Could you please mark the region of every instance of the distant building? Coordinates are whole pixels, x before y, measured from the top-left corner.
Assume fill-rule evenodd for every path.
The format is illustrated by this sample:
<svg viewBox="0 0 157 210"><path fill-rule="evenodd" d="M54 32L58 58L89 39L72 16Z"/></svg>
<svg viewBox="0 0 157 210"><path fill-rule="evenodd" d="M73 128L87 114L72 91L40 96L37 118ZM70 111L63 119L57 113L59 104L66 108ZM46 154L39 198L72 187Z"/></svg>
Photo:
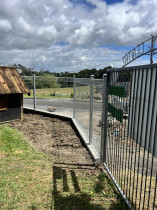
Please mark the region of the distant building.
<svg viewBox="0 0 157 210"><path fill-rule="evenodd" d="M23 111L23 94L27 94L30 95L30 91L24 82L20 75L17 71L15 67L5 66L0 66L0 123L16 119L22 119Z"/></svg>

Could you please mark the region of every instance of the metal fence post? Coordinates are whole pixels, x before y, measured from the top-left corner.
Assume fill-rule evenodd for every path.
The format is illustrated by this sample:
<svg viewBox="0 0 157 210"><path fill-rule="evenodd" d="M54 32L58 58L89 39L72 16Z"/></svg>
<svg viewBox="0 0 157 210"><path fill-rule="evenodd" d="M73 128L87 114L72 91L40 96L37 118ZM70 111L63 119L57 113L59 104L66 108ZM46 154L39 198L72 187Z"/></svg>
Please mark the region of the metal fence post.
<svg viewBox="0 0 157 210"><path fill-rule="evenodd" d="M94 75L91 75L90 78L90 116L89 121L90 119L89 124L89 144L92 144L92 140L93 126L93 99L94 85Z"/></svg>
<svg viewBox="0 0 157 210"><path fill-rule="evenodd" d="M73 75L73 118L77 117L76 116L76 86L75 79L75 75Z"/></svg>
<svg viewBox="0 0 157 210"><path fill-rule="evenodd" d="M36 79L35 78L35 74L33 74L33 92L34 106L34 111L36 108L36 87L35 83Z"/></svg>
<svg viewBox="0 0 157 210"><path fill-rule="evenodd" d="M107 136L107 124L108 108L108 98L107 81L107 74L103 74L103 88L102 105L102 111L101 128L101 144L100 159L101 163L104 163L106 160L106 152Z"/></svg>

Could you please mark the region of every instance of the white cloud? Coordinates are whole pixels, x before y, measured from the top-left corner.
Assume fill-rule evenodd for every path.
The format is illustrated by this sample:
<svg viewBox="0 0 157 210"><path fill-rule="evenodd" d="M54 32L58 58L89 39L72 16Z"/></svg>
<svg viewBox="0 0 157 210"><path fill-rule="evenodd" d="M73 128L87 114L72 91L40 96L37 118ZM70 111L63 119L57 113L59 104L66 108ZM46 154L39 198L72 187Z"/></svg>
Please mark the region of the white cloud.
<svg viewBox="0 0 157 210"><path fill-rule="evenodd" d="M24 17L19 17L16 24L19 31L20 30L21 30L25 33L33 33L34 32L32 27L27 21L22 18Z"/></svg>
<svg viewBox="0 0 157 210"><path fill-rule="evenodd" d="M87 57L86 56L82 56L79 58L83 61L86 61L87 59Z"/></svg>
<svg viewBox="0 0 157 210"><path fill-rule="evenodd" d="M113 45L125 46L136 45L150 37L151 34L157 34L157 0L136 0L138 1L125 0L120 3L108 5L102 0L85 0L93 6L91 8L84 4L75 3L75 4L68 0L59 0L55 1L49 0L30 0L26 1L16 0L6 0L1 2L0 13L0 57L3 62L7 64L19 63L27 65L34 65L49 68L53 65L53 70L60 71L67 68L71 70L74 69L76 71L85 68L103 67L111 63L116 66L121 65L120 59L125 53L122 47L118 50L110 49L108 45L115 44ZM101 47L103 44L104 48Z"/></svg>
<svg viewBox="0 0 157 210"><path fill-rule="evenodd" d="M50 41L54 42L57 36L57 31L55 27L56 26L50 25L52 26L42 27L39 29L38 29L36 33L39 37L39 39L49 40Z"/></svg>
<svg viewBox="0 0 157 210"><path fill-rule="evenodd" d="M12 26L10 22L7 20L0 20L0 32L8 32L12 30Z"/></svg>
<svg viewBox="0 0 157 210"><path fill-rule="evenodd" d="M41 58L43 63L47 61L47 58L43 55Z"/></svg>

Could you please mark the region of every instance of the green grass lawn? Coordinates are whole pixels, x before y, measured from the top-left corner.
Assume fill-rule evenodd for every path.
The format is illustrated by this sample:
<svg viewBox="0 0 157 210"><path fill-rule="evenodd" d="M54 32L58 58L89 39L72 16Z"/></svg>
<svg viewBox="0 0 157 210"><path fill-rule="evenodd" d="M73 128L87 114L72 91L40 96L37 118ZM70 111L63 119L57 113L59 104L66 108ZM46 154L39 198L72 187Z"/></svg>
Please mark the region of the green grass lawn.
<svg viewBox="0 0 157 210"><path fill-rule="evenodd" d="M36 89L36 97L39 98L73 98L73 87L69 87L67 88L50 88ZM84 98L88 98L89 100L90 94L90 90L89 86L84 86L82 87L78 87L76 88L77 98L79 99ZM31 95L29 96L26 94L24 94L24 97L33 97L33 91L34 90L30 89Z"/></svg>
<svg viewBox="0 0 157 210"><path fill-rule="evenodd" d="M40 89L36 89L36 97L43 98L71 98L73 95L73 88L71 87L67 88L48 88ZM29 96L26 94L24 94L24 97L32 97L33 95L33 91L31 88L30 93L31 91L31 95Z"/></svg>
<svg viewBox="0 0 157 210"><path fill-rule="evenodd" d="M43 153L35 151L24 139L21 133L17 130L11 127L2 125L0 128L0 209L6 210L11 209L23 210L24 209L51 209L60 210L65 209L69 210L74 209L78 210L113 209L117 210L120 209L126 209L115 189L112 183L106 175L98 173L96 174L89 173L89 171L76 171L55 166L53 163L53 155L47 155Z"/></svg>
<svg viewBox="0 0 157 210"><path fill-rule="evenodd" d="M36 152L28 143L24 141L22 136L18 130L9 127L1 126L0 129L0 209L35 209L34 207L37 206L37 209L48 209L51 205L52 179L52 158L44 153Z"/></svg>

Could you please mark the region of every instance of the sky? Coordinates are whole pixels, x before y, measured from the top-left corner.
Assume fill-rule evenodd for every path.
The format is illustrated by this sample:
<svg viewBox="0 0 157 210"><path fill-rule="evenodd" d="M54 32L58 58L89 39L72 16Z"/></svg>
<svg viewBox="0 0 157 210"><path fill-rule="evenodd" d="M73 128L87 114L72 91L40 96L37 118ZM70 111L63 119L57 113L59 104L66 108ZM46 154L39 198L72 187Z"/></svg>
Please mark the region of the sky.
<svg viewBox="0 0 157 210"><path fill-rule="evenodd" d="M99 69L110 65L114 67L122 67L122 58L126 53L138 44L147 39L152 35L157 35L157 0L81 0L29 0L25 1L21 0L0 0L0 65L8 65L19 64L39 70L42 68L53 72L62 72L66 71L73 72L77 72L86 68L90 69L93 68ZM149 64L149 55L135 61L131 65Z"/></svg>

